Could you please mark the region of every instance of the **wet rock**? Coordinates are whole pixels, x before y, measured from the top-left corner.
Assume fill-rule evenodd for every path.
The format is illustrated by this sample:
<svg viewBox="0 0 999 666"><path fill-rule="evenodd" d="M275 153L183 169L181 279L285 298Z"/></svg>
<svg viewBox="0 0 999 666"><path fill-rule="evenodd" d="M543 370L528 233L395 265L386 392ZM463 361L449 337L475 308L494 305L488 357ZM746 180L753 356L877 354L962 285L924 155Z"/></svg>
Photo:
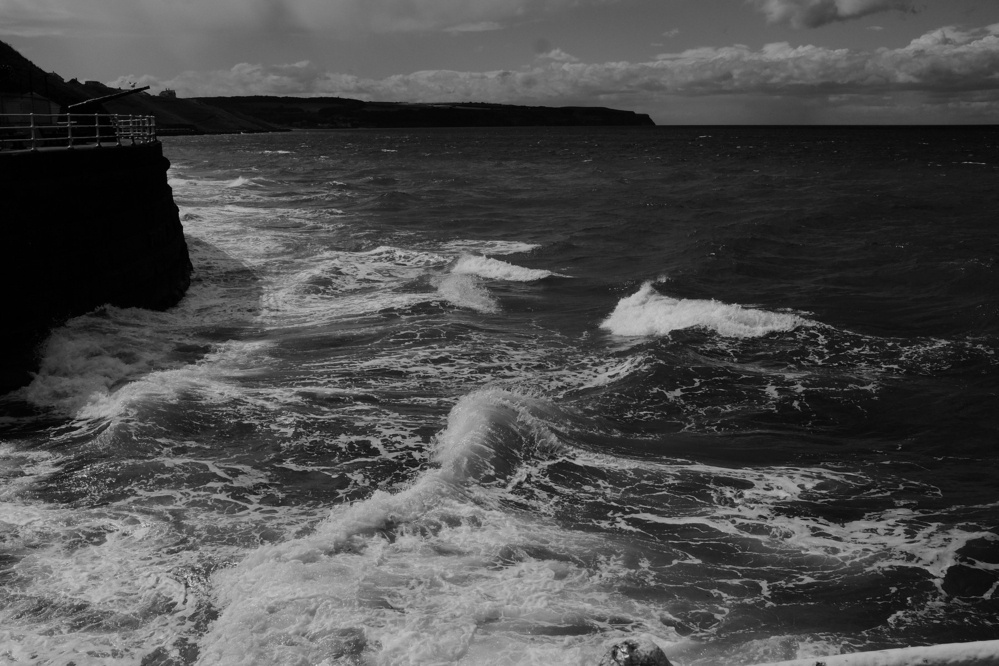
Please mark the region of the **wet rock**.
<svg viewBox="0 0 999 666"><path fill-rule="evenodd" d="M599 663L599 666L673 666L667 658L659 646L649 638L643 636L625 639L612 645Z"/></svg>

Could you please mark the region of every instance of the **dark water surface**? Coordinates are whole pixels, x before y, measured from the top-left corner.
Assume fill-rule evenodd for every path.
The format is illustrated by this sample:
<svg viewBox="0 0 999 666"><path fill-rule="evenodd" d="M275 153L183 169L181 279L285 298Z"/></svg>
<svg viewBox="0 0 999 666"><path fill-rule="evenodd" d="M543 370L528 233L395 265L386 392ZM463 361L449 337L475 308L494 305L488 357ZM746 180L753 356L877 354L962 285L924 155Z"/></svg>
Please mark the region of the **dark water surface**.
<svg viewBox="0 0 999 666"><path fill-rule="evenodd" d="M596 664L610 642L633 633L654 635L681 666L736 665L868 649L999 638L999 223L999 130L984 128L711 128L348 131L166 139L163 145L197 273L188 297L169 313L103 308L52 332L35 382L0 403L0 664Z"/></svg>

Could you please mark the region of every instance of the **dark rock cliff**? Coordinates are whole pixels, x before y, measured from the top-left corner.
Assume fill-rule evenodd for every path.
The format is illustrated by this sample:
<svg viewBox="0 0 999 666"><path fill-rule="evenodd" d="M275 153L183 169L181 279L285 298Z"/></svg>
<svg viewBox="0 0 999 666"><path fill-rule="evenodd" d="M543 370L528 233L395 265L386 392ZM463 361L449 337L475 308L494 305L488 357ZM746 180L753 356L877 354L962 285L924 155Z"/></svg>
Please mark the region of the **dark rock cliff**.
<svg viewBox="0 0 999 666"><path fill-rule="evenodd" d="M385 128L550 126L653 126L654 122L645 114L601 107L558 107L528 106L488 103L434 103L366 102L352 99L332 97L305 98L257 96L253 97L213 97L196 99L203 104L281 127L306 129L331 128Z"/></svg>
<svg viewBox="0 0 999 666"><path fill-rule="evenodd" d="M127 307L165 309L177 303L189 287L192 268L178 213L166 175L169 164L158 142L145 145L14 152L0 155L0 195L4 204L0 233L0 282L7 291L4 306L4 322L0 330L0 393L26 383L37 364L37 349L51 327L105 304Z"/></svg>

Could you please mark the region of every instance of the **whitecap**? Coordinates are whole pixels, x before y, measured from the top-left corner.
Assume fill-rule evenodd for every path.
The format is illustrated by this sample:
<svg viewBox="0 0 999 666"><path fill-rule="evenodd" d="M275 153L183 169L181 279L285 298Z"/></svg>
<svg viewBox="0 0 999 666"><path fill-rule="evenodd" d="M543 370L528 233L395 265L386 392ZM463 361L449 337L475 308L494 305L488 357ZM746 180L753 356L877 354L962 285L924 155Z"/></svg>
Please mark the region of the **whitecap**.
<svg viewBox="0 0 999 666"><path fill-rule="evenodd" d="M590 661L605 651L607 617L622 618L630 629L665 632L656 609L614 594L614 583L634 574L621 558L587 557L607 547L602 536L569 531L537 515L504 510L497 499L522 470L560 452L561 445L549 427L560 419L557 409L547 401L497 389L487 389L467 395L455 406L434 448L439 467L426 471L409 486L395 493L379 490L362 502L337 507L307 536L258 548L235 567L219 570L212 581L220 615L201 642L201 663L320 663L323 659L347 663L527 663L570 664Z"/></svg>
<svg viewBox="0 0 999 666"><path fill-rule="evenodd" d="M527 282L539 280L555 275L551 271L540 269L532 269L519 266L495 259L483 256L463 255L452 268L452 274L471 274L490 279L520 282Z"/></svg>
<svg viewBox="0 0 999 666"><path fill-rule="evenodd" d="M599 326L616 335L633 337L644 336L665 336L676 330L698 327L708 329L724 337L739 338L759 337L776 331L789 331L806 324L806 320L794 314L775 313L712 300L688 299L677 299L661 294L655 290L651 282L646 282L636 293L621 300L611 314Z"/></svg>
<svg viewBox="0 0 999 666"><path fill-rule="evenodd" d="M447 428L435 439L434 458L441 466L442 473L448 480L481 482L486 480L507 478L514 474L527 458L559 451L564 448L548 424L559 415L553 406L542 400L500 389L486 389L464 396L450 412Z"/></svg>
<svg viewBox="0 0 999 666"><path fill-rule="evenodd" d="M519 241L486 240L458 240L445 243L441 248L447 251L465 254L503 255L529 252L542 246Z"/></svg>
<svg viewBox="0 0 999 666"><path fill-rule="evenodd" d="M232 180L223 182L225 188L235 188L242 187L254 184L254 182L252 179L240 176Z"/></svg>
<svg viewBox="0 0 999 666"><path fill-rule="evenodd" d="M475 276L462 274L451 274L441 280L438 286L438 293L446 300L456 306L471 309L478 312L490 314L499 312L500 308L498 301L479 283Z"/></svg>

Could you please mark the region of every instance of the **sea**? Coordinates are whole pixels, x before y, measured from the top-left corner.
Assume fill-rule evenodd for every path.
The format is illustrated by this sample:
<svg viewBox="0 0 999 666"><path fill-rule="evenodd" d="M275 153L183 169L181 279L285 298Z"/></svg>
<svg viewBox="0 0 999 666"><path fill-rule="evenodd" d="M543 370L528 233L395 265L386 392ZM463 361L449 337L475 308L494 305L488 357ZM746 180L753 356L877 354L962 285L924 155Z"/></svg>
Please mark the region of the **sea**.
<svg viewBox="0 0 999 666"><path fill-rule="evenodd" d="M706 127L344 130L162 138L168 174L194 264L193 285L178 306L162 312L104 306L52 330L30 385L0 398L0 665L594 665L621 639L642 636L659 644L675 666L735 666L870 650L999 639L999 127Z"/></svg>

